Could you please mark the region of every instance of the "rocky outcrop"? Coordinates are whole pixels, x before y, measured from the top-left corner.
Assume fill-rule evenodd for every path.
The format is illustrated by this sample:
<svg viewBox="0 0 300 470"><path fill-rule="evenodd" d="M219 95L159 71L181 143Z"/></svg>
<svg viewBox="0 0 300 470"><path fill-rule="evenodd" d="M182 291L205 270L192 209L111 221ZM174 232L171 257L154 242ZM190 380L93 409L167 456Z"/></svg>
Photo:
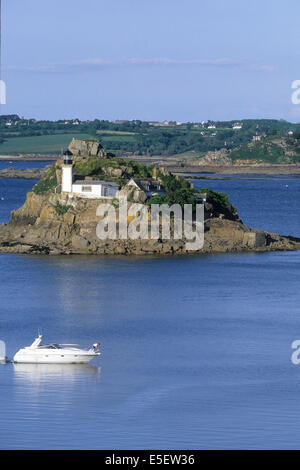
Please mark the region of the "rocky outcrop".
<svg viewBox="0 0 300 470"><path fill-rule="evenodd" d="M89 140L77 139L73 138L68 148L71 151L75 158L87 158L91 157L102 158L106 158L107 154L105 150L101 144L98 140Z"/></svg>
<svg viewBox="0 0 300 470"><path fill-rule="evenodd" d="M230 165L232 164L232 160L229 156L229 151L225 149L222 149L214 151L210 151L199 160L199 165Z"/></svg>
<svg viewBox="0 0 300 470"><path fill-rule="evenodd" d="M127 184L122 190L121 194L127 197L128 200L136 203L140 203L144 204L146 202L147 198L146 192L132 185Z"/></svg>
<svg viewBox="0 0 300 470"><path fill-rule="evenodd" d="M47 166L41 169L24 169L8 168L1 170L0 171L0 178L13 179L41 179L46 173L50 167L51 166Z"/></svg>
<svg viewBox="0 0 300 470"><path fill-rule="evenodd" d="M204 245L203 250L186 252L186 239L156 240L123 240L113 239L101 240L97 237L96 228L100 219L97 215L97 211L100 201L80 198L70 198L66 195L47 193L40 195L30 192L23 207L12 212L10 223L0 226L0 252L5 253L79 254L114 255L153 255L182 254L253 251L292 250L300 249L300 239L293 238L248 228L238 218L231 220L224 218L224 215L215 213L212 217L211 207L206 213ZM115 207L118 215L117 200L111 200Z"/></svg>

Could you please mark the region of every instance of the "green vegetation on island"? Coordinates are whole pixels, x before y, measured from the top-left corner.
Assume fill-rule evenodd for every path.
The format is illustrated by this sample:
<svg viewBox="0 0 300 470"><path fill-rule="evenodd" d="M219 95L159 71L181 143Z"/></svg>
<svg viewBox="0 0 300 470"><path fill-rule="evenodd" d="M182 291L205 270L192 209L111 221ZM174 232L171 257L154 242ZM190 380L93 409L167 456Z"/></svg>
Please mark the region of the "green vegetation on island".
<svg viewBox="0 0 300 470"><path fill-rule="evenodd" d="M218 213L222 213L226 216L232 215L236 216L238 215L237 210L229 201L229 197L227 194L220 192L214 191L209 188L201 188L200 192L206 194L206 201L212 205Z"/></svg>
<svg viewBox="0 0 300 470"><path fill-rule="evenodd" d="M183 208L184 204L192 204L195 209L196 202L196 190L192 187L188 181L182 178L176 178L172 175L164 175L158 172L162 184L165 189L166 193L162 195L155 195L149 199L147 203L150 205L153 204L166 204L170 206L174 204L180 204Z"/></svg>
<svg viewBox="0 0 300 470"><path fill-rule="evenodd" d="M37 194L41 194L50 190L54 190L57 186L58 184L56 176L56 164L54 163L51 167L36 185L34 186L32 190Z"/></svg>

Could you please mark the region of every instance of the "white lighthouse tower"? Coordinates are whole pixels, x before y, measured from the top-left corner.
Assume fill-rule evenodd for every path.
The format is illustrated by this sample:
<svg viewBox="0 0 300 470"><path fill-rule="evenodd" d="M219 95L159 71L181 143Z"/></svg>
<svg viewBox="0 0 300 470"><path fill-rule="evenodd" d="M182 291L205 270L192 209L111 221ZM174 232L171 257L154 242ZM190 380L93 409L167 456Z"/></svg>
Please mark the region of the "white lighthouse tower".
<svg viewBox="0 0 300 470"><path fill-rule="evenodd" d="M73 175L73 154L68 149L64 154L64 161L62 167L62 192L72 193Z"/></svg>

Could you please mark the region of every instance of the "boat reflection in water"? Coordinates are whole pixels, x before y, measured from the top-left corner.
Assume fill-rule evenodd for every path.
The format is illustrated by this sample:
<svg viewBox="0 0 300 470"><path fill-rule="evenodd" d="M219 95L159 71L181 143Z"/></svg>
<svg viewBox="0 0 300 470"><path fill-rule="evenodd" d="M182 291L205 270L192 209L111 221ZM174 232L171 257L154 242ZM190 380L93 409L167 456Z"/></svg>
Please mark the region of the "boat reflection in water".
<svg viewBox="0 0 300 470"><path fill-rule="evenodd" d="M43 364L21 363L13 363L16 381L40 384L44 383L48 384L52 382L56 384L59 382L82 382L89 378L99 380L100 376L101 368L88 364Z"/></svg>
<svg viewBox="0 0 300 470"><path fill-rule="evenodd" d="M26 405L32 419L39 420L40 412L48 414L50 413L55 423L61 413L66 413L74 408L74 401L80 403L83 396L88 404L92 401L96 391L99 392L101 367L94 366L89 364L37 364L15 363L11 365L13 369L14 393L14 400L17 407Z"/></svg>

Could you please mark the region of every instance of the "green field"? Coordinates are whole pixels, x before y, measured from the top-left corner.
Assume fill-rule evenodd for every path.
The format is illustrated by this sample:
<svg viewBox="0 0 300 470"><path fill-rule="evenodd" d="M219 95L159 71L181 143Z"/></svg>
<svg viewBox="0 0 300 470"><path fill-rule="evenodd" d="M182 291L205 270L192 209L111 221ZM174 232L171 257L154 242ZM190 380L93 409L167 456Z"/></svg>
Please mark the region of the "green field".
<svg viewBox="0 0 300 470"><path fill-rule="evenodd" d="M0 155L8 155L31 154L60 154L61 150L65 150L67 148L73 137L80 139L88 139L92 137L88 134L70 134L45 135L43 136L25 137L9 138L2 144L0 144Z"/></svg>
<svg viewBox="0 0 300 470"><path fill-rule="evenodd" d="M136 141L136 136L134 135L104 135L98 134L98 136L97 136L106 148L108 148L110 143L122 143L126 142L131 143Z"/></svg>
<svg viewBox="0 0 300 470"><path fill-rule="evenodd" d="M110 134L111 135L136 135L136 133L134 132L116 131L108 130L99 130L98 129L97 134L102 135Z"/></svg>

